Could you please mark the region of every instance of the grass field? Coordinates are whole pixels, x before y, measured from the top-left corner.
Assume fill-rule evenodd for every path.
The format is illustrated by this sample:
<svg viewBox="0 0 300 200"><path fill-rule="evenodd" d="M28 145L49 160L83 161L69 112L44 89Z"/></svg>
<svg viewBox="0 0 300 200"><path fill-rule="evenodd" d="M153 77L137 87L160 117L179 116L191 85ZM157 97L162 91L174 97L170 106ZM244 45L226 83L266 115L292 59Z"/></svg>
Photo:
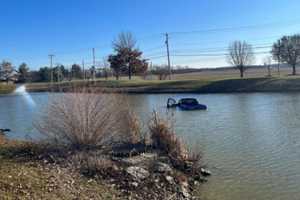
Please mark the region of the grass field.
<svg viewBox="0 0 300 200"><path fill-rule="evenodd" d="M129 80L125 77L118 81L111 77L107 80L103 79L98 79L93 82L91 81L76 80L50 84L51 83L37 83L27 84L27 89L34 92L43 91L67 91L71 88L89 86L115 92L142 93L211 93L234 92L273 92L296 91L300 91L300 76L290 76L289 74L291 70L288 68L281 69L280 76L277 72L277 69L273 69L272 73L272 77L267 77L267 70L264 68L255 68L249 69L245 72L245 78L241 79L238 70L230 69L206 70L199 72L176 74L172 74L172 80L158 80L154 75L145 80L140 77L135 77L131 80Z"/></svg>

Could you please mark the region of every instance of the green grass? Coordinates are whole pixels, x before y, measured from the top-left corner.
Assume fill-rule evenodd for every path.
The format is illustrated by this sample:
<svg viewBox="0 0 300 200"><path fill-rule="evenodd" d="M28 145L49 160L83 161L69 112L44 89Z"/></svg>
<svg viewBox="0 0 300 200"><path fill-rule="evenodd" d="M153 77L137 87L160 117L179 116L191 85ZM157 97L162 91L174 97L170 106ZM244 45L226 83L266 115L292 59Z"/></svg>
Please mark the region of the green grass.
<svg viewBox="0 0 300 200"><path fill-rule="evenodd" d="M118 91L122 91L132 93L165 93L180 92L203 93L211 93L234 92L273 92L296 91L300 91L300 77L283 77L281 78L246 78L242 79L238 78L214 79L183 80L169 80L161 81L155 80L149 81L145 80L130 80L132 81L125 80L117 81L113 80L105 81L96 81L94 84L81 81L73 82L69 82L55 83L54 88L58 89L74 87L80 87L89 85L96 88L104 88L109 90ZM50 90L50 84L31 84L26 87L30 91L46 91Z"/></svg>
<svg viewBox="0 0 300 200"><path fill-rule="evenodd" d="M54 91L57 91L79 86L81 87L86 86L90 86L98 88L104 88L113 91L117 91L133 93L180 93L178 92L187 93L211 93L234 92L273 92L296 91L300 91L300 76L290 76L290 68L285 68L281 69L280 76L277 73L277 69L273 69L272 74L272 78L266 78L267 70L263 68L257 68L253 69L250 69L245 72L245 78L241 79L238 70L230 69L206 70L201 72L185 73L172 75L172 80L144 80L140 77L134 76L132 80L128 80L127 77L121 77L121 80L115 80L111 76L108 80L102 79L98 79L93 83L88 81L76 80L69 82L54 83L53 85ZM26 85L29 91L49 91L51 87L51 83L35 83Z"/></svg>

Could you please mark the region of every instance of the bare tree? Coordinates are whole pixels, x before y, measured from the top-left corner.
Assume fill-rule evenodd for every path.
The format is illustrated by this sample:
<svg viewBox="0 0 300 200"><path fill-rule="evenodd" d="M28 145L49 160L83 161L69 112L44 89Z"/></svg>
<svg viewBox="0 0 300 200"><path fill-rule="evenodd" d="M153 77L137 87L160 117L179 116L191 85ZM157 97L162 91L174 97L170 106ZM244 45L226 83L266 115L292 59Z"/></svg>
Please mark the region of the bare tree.
<svg viewBox="0 0 300 200"><path fill-rule="evenodd" d="M104 76L106 81L108 78L108 65L109 67L108 58L107 57L103 57L103 62Z"/></svg>
<svg viewBox="0 0 300 200"><path fill-rule="evenodd" d="M272 52L271 52L273 56L273 60L277 61L277 71L279 77L280 75L280 69L281 59L281 55L283 51L283 46L281 40L279 40L273 45L272 50Z"/></svg>
<svg viewBox="0 0 300 200"><path fill-rule="evenodd" d="M0 79L5 81L9 82L9 80L13 78L14 68L10 62L4 60L4 62L3 60L1 64L0 62Z"/></svg>
<svg viewBox="0 0 300 200"><path fill-rule="evenodd" d="M240 77L243 78L244 76L245 66L252 64L254 60L254 56L252 48L252 46L244 41L234 41L233 43L229 45L229 47L228 52L229 50L228 58L228 62L238 68L240 72Z"/></svg>
<svg viewBox="0 0 300 200"><path fill-rule="evenodd" d="M267 73L268 72L267 76L269 77L273 76L271 74L271 70L272 60L270 56L268 56L264 58L263 63L264 61L264 65L267 69Z"/></svg>
<svg viewBox="0 0 300 200"><path fill-rule="evenodd" d="M285 36L283 37L275 43L274 44L272 50L272 54L274 59L278 60L279 62L282 61L292 66L292 75L296 75L296 65L299 63L300 59L300 34L296 35L288 36Z"/></svg>
<svg viewBox="0 0 300 200"><path fill-rule="evenodd" d="M113 42L113 47L114 51L119 52L123 50L124 49L134 49L136 45L136 40L131 32L121 32L118 36Z"/></svg>

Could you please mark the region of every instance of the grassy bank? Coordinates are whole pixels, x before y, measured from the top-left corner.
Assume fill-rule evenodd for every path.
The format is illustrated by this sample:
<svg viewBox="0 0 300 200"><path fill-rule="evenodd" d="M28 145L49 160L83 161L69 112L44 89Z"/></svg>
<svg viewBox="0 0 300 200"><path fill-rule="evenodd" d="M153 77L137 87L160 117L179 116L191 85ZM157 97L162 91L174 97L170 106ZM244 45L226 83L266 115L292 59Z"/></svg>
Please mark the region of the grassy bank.
<svg viewBox="0 0 300 200"><path fill-rule="evenodd" d="M8 84L0 83L0 94L7 94L13 92L15 88L15 85L13 84Z"/></svg>
<svg viewBox="0 0 300 200"><path fill-rule="evenodd" d="M29 144L22 142L6 140L3 136L0 135L0 183L0 195L1 199L47 199L69 200L74 199L117 199L117 192L110 187L93 179L89 179L69 169L63 168L53 163L50 163L43 159L39 160L31 159L28 152L25 151L29 149ZM22 149L22 152L17 151Z"/></svg>
<svg viewBox="0 0 300 200"><path fill-rule="evenodd" d="M46 83L27 84L27 90L34 92L51 91L51 87L53 91L66 91L74 87L92 86L93 87L115 92L119 92L119 91L131 93L223 93L246 92L277 92L300 91L300 76L291 77L276 78L246 78L242 79L238 78L226 78L224 79L208 78L184 80L167 80L163 81L155 80L122 80L118 81L114 80L98 80L94 82L82 81L64 82L52 84Z"/></svg>

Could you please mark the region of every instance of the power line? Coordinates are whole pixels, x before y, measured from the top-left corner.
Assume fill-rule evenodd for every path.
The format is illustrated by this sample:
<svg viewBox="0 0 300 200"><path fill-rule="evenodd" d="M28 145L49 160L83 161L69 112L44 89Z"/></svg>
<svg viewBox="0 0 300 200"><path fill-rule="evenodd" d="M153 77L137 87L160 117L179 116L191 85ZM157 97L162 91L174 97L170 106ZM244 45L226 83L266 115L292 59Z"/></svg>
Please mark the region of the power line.
<svg viewBox="0 0 300 200"><path fill-rule="evenodd" d="M183 34L197 34L201 33L201 34L205 33L218 32L233 31L247 29L263 28L273 26L285 26L296 25L300 24L299 21L299 19L295 20L293 20L289 22L276 22L261 24L257 24L244 26L230 27L218 28L210 29L196 30L190 31L186 31L170 32L170 35Z"/></svg>
<svg viewBox="0 0 300 200"><path fill-rule="evenodd" d="M230 54L223 54L219 53L221 54L171 54L172 57L202 57L200 56L206 57L213 56L211 57L223 56L227 56ZM259 54L263 54L270 53L269 51L265 51L263 52L253 52L254 55Z"/></svg>
<svg viewBox="0 0 300 200"><path fill-rule="evenodd" d="M176 52L177 53L190 51L197 52L221 52L230 50L230 48L222 47L218 48L210 48L194 49L175 49L170 52L174 52L172 53ZM252 49L261 49L272 48L272 46L270 45L266 46L252 46Z"/></svg>
<svg viewBox="0 0 300 200"><path fill-rule="evenodd" d="M165 48L164 47L163 45L161 45L147 49L142 50L145 52L150 52L154 50L161 49Z"/></svg>
<svg viewBox="0 0 300 200"><path fill-rule="evenodd" d="M150 57L147 59L154 60L155 59L166 58L166 55L162 55L160 56Z"/></svg>

